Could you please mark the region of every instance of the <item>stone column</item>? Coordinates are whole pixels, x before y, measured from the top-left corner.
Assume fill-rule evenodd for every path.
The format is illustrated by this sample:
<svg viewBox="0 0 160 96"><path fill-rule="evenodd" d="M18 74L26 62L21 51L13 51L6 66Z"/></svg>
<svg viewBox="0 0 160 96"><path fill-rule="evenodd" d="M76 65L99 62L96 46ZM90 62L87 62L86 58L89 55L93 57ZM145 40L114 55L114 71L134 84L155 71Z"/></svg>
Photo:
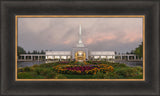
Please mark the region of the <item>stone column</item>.
<svg viewBox="0 0 160 96"><path fill-rule="evenodd" d="M38 57L38 62L39 60L39 55Z"/></svg>
<svg viewBox="0 0 160 96"><path fill-rule="evenodd" d="M33 55L33 60L35 60L35 57Z"/></svg>
<svg viewBox="0 0 160 96"><path fill-rule="evenodd" d="M128 61L129 60L129 56L127 56Z"/></svg>
<svg viewBox="0 0 160 96"><path fill-rule="evenodd" d="M68 56L66 56L66 61L68 61Z"/></svg>
<svg viewBox="0 0 160 96"><path fill-rule="evenodd" d="M26 56L24 56L24 60L26 60Z"/></svg>
<svg viewBox="0 0 160 96"><path fill-rule="evenodd" d="M55 62L55 56L53 56L54 60Z"/></svg>
<svg viewBox="0 0 160 96"><path fill-rule="evenodd" d="M136 56L134 56L134 60L136 60Z"/></svg>
<svg viewBox="0 0 160 96"><path fill-rule="evenodd" d="M48 59L48 56L45 57L47 62Z"/></svg>
<svg viewBox="0 0 160 96"><path fill-rule="evenodd" d="M59 58L61 62L61 57L62 56L59 56L60 58Z"/></svg>
<svg viewBox="0 0 160 96"><path fill-rule="evenodd" d="M42 60L45 60L46 56L42 56Z"/></svg>
<svg viewBox="0 0 160 96"><path fill-rule="evenodd" d="M32 54L31 56L31 60L33 61Z"/></svg>

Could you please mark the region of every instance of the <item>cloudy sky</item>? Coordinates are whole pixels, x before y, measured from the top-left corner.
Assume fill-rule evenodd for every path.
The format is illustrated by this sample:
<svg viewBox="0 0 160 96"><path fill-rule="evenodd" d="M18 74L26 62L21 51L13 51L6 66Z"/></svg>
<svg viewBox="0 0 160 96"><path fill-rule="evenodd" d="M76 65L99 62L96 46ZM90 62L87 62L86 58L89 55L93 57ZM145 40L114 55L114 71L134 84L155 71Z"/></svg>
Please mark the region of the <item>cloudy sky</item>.
<svg viewBox="0 0 160 96"><path fill-rule="evenodd" d="M91 50L96 51L114 51L123 53L125 52L129 52L137 47L142 41L142 28L143 30L142 23L143 18L18 18L18 46L19 46L23 47L26 51L41 50L73 50L71 49L77 45L78 39L79 26L81 23L82 29L82 40L87 47Z"/></svg>

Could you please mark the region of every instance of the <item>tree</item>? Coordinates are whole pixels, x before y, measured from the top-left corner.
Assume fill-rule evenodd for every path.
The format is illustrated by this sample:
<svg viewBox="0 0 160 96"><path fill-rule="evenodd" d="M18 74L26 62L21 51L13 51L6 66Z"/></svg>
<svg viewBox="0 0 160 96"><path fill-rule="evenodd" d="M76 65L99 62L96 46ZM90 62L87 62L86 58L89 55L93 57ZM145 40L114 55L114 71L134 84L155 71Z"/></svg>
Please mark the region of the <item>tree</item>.
<svg viewBox="0 0 160 96"><path fill-rule="evenodd" d="M140 58L143 57L143 42L134 50L134 54L138 55Z"/></svg>
<svg viewBox="0 0 160 96"><path fill-rule="evenodd" d="M129 52L126 52L126 54L129 54Z"/></svg>
<svg viewBox="0 0 160 96"><path fill-rule="evenodd" d="M31 54L45 54L45 51L41 50L42 51L34 50L33 50Z"/></svg>
<svg viewBox="0 0 160 96"><path fill-rule="evenodd" d="M28 51L28 54L30 54L30 51Z"/></svg>
<svg viewBox="0 0 160 96"><path fill-rule="evenodd" d="M133 51L132 49L130 54L134 54L134 49Z"/></svg>
<svg viewBox="0 0 160 96"><path fill-rule="evenodd" d="M37 51L35 50L33 50L32 54L37 54Z"/></svg>
<svg viewBox="0 0 160 96"><path fill-rule="evenodd" d="M42 49L40 53L41 54L45 54L45 53Z"/></svg>
<svg viewBox="0 0 160 96"><path fill-rule="evenodd" d="M21 54L26 54L26 52L22 47L18 46L17 47L17 55L19 56Z"/></svg>

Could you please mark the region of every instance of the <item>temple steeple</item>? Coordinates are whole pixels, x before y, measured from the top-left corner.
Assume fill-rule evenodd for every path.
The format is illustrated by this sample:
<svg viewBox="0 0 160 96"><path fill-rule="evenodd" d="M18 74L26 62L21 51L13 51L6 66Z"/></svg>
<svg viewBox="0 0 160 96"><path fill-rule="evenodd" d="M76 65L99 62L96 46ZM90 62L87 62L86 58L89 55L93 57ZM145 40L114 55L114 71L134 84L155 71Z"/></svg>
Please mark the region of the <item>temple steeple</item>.
<svg viewBox="0 0 160 96"><path fill-rule="evenodd" d="M80 36L82 36L81 25L80 23L79 28L79 38L78 42L77 47L84 47L84 45L82 41L82 37Z"/></svg>
<svg viewBox="0 0 160 96"><path fill-rule="evenodd" d="M82 40L81 36L82 34L81 29L81 25L80 23L79 30L79 43L83 43Z"/></svg>

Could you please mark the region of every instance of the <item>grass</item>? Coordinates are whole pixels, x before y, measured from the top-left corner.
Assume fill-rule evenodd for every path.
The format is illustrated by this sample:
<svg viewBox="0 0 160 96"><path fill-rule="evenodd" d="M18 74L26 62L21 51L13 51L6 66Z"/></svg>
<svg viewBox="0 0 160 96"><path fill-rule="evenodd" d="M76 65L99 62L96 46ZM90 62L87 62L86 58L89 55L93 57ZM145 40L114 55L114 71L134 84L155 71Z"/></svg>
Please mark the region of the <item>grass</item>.
<svg viewBox="0 0 160 96"><path fill-rule="evenodd" d="M114 63L108 62L104 62L104 61L100 63L110 65L114 68L113 72L108 72L104 73L98 72L97 73L93 75L89 74L88 75L84 75L78 74L80 75L70 74L63 74L59 73L53 69L53 66L56 66L60 64L58 63L51 63L36 65L34 65L30 67L18 68L18 79L142 79L143 77L143 71L141 67L129 67L124 64ZM70 65L74 65L76 63L71 62ZM64 66L69 65L69 64L64 64ZM80 65L81 64L77 63L76 64ZM84 65L83 63L82 66ZM89 63L91 63L90 61Z"/></svg>

